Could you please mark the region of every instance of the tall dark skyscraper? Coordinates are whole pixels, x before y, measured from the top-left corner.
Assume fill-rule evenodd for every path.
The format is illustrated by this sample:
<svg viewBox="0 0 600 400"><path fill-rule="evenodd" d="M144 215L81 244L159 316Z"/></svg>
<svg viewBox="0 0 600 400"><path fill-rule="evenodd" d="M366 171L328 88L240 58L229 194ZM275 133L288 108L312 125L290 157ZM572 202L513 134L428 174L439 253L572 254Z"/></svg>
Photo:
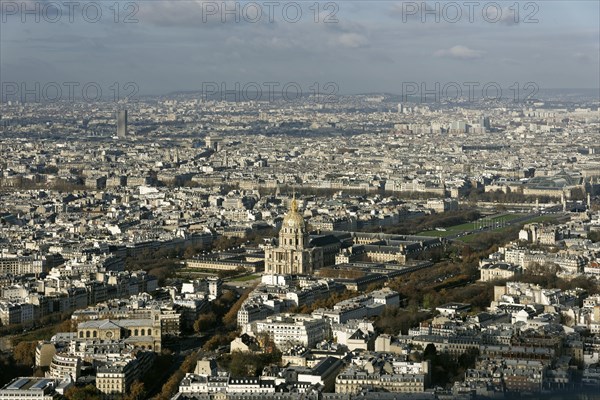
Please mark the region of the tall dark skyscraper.
<svg viewBox="0 0 600 400"><path fill-rule="evenodd" d="M487 130L491 129L491 125L490 118L486 116L482 116L480 122L481 126L487 129Z"/></svg>
<svg viewBox="0 0 600 400"><path fill-rule="evenodd" d="M127 134L127 110L120 110L118 111L117 112L117 134L118 138L126 138Z"/></svg>

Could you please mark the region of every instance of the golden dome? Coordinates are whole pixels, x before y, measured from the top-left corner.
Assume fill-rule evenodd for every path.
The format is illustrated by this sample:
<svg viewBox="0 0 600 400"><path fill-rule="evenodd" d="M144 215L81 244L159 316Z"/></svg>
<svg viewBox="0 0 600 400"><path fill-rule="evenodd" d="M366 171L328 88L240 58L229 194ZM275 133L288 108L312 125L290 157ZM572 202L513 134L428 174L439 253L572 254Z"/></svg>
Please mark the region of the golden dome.
<svg viewBox="0 0 600 400"><path fill-rule="evenodd" d="M283 226L290 228L303 229L305 228L305 222L303 217L298 211L298 207L296 199L294 197L291 204L290 210L285 216L283 222Z"/></svg>

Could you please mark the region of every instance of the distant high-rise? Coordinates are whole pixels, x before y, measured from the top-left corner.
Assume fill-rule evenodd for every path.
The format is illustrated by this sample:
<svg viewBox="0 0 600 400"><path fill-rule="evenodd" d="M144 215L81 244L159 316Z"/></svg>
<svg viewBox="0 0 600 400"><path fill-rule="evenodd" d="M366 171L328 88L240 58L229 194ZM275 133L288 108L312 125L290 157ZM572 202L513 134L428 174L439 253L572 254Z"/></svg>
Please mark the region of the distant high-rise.
<svg viewBox="0 0 600 400"><path fill-rule="evenodd" d="M127 134L127 110L119 110L117 113L117 134L118 138L126 138Z"/></svg>
<svg viewBox="0 0 600 400"><path fill-rule="evenodd" d="M480 120L480 125L484 128L488 130L491 129L491 125L490 118L486 116L482 116Z"/></svg>

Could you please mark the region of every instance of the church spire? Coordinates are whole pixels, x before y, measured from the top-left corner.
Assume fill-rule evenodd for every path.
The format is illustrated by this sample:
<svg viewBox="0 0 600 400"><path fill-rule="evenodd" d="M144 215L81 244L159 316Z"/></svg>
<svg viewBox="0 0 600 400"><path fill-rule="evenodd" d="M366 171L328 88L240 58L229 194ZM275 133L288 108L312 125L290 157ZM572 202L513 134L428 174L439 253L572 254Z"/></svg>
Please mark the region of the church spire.
<svg viewBox="0 0 600 400"><path fill-rule="evenodd" d="M294 191L290 209L292 213L293 212L298 212L298 208L297 201L295 195L295 191Z"/></svg>

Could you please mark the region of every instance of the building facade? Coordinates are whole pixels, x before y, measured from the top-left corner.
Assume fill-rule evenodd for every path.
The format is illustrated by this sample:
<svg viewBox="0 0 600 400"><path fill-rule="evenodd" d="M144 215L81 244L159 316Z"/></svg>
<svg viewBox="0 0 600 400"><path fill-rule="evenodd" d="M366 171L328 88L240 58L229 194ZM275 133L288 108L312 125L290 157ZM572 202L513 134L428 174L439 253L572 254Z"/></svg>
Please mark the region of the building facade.
<svg viewBox="0 0 600 400"><path fill-rule="evenodd" d="M310 248L307 228L303 217L298 211L297 199L293 198L290 210L284 218L279 235L279 243L278 247L274 247L270 246L265 249L265 274L296 274L309 275L323 266L323 253L321 248Z"/></svg>
<svg viewBox="0 0 600 400"><path fill-rule="evenodd" d="M161 352L161 325L157 315L155 319L129 319L110 321L112 320L95 320L79 323L77 329L77 336L79 340L98 340L109 341L124 340L125 342L143 350L148 350L157 352Z"/></svg>

